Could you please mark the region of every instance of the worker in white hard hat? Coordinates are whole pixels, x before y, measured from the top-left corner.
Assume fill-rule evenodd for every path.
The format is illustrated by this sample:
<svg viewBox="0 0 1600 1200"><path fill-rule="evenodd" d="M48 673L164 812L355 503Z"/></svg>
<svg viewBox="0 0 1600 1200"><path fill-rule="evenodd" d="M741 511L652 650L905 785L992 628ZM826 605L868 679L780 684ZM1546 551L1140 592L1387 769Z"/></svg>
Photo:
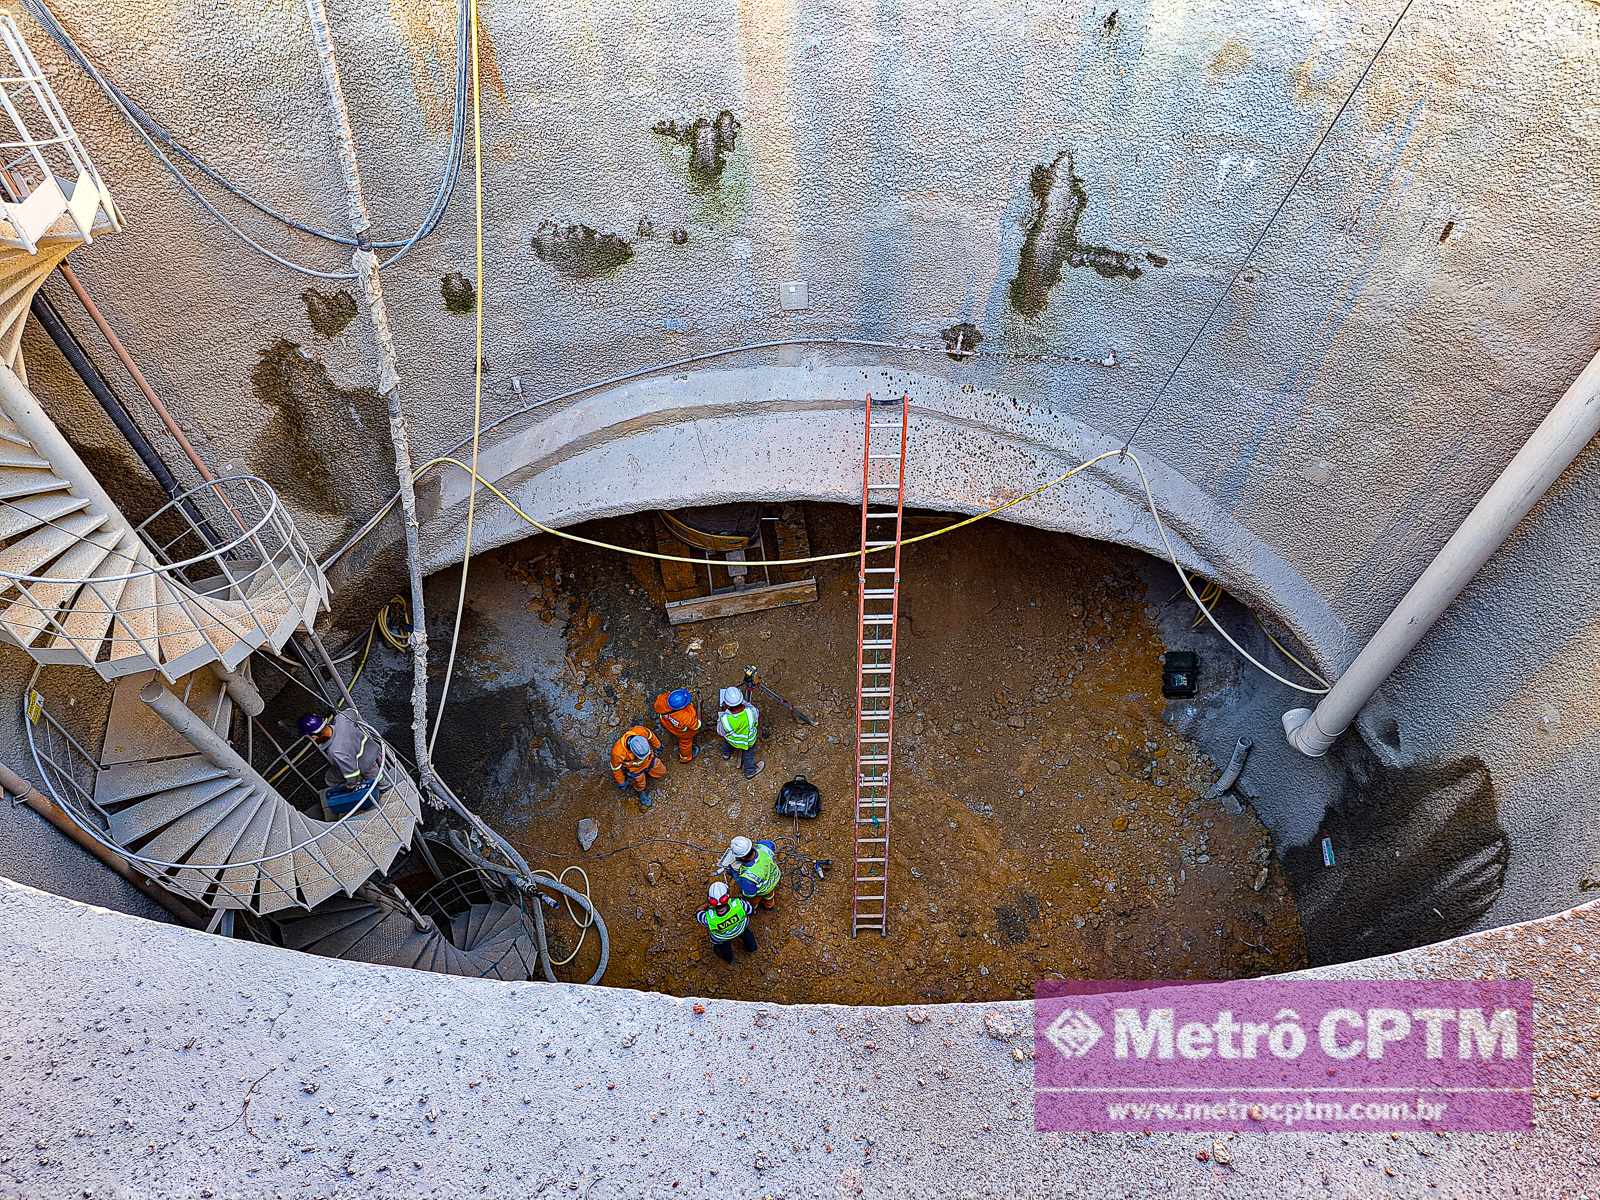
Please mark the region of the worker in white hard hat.
<svg viewBox="0 0 1600 1200"><path fill-rule="evenodd" d="M759 735L759 709L748 701L739 687L726 687L720 692L717 731L723 739L722 757L729 760L736 750L740 756L740 763L746 779L754 779L764 768L765 762L756 760L755 746Z"/></svg>
<svg viewBox="0 0 1600 1200"><path fill-rule="evenodd" d="M732 838L722 861L723 867L731 882L745 898L750 899L764 909L773 908L775 901L775 895L781 880L781 872L776 860L774 843L765 840L754 841L742 835Z"/></svg>
<svg viewBox="0 0 1600 1200"><path fill-rule="evenodd" d="M731 965L734 961L732 943L739 939L747 953L753 953L759 948L749 922L753 907L743 896L731 896L728 886L719 880L710 885L708 891L709 906L697 913L697 920L708 929L714 953Z"/></svg>

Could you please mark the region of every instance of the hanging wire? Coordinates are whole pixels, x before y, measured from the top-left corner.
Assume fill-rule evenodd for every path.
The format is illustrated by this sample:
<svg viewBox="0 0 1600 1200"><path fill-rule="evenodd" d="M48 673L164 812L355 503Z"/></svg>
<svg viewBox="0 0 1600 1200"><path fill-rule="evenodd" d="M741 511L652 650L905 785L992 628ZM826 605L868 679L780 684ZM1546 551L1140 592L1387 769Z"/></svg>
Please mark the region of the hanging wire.
<svg viewBox="0 0 1600 1200"><path fill-rule="evenodd" d="M56 18L45 0L23 0L24 7L68 55L104 92L173 178L200 206L249 247L270 260L295 272L321 279L348 280L356 278L354 270L326 271L291 260L261 243L202 194L164 150L164 146L220 188L257 211L297 231L340 246L356 247L359 239L296 220L242 188L184 144L135 99L96 66ZM456 84L450 148L441 180L428 210L414 231L403 239L370 242L372 248L396 250L381 266L393 265L438 226L458 180L464 152L466 114L468 6L464 1L458 6Z"/></svg>
<svg viewBox="0 0 1600 1200"><path fill-rule="evenodd" d="M1304 178L1311 165L1408 13L1414 0L1407 0L1348 93L1319 137L1288 188L1234 270L1228 282L1166 376L1157 392L1125 440L1122 449L1126 451L1163 398L1174 379L1231 292L1240 275L1249 264L1263 240Z"/></svg>

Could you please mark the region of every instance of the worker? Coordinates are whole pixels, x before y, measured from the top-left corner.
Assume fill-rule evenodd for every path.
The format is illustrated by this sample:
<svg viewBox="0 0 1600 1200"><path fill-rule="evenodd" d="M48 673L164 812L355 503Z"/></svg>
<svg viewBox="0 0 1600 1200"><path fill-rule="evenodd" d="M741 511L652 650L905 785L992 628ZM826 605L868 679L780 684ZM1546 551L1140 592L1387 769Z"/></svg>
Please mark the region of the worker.
<svg viewBox="0 0 1600 1200"><path fill-rule="evenodd" d="M651 782L665 777L668 769L656 753L661 744L655 734L645 727L636 725L628 729L614 744L611 751L610 762L612 776L619 789L626 790L631 786L638 795L641 807L648 809L654 803L647 790Z"/></svg>
<svg viewBox="0 0 1600 1200"><path fill-rule="evenodd" d="M757 762L754 748L759 736L759 710L755 705L748 703L739 687L726 687L720 692L717 731L723 739L722 757L726 760L731 758L735 751L739 753L741 766L747 779L754 779L764 768L764 760Z"/></svg>
<svg viewBox="0 0 1600 1200"><path fill-rule="evenodd" d="M657 695L653 703L653 708L664 731L678 741L678 758L681 763L691 763L696 755L695 736L702 727L696 708L692 692L684 687Z"/></svg>
<svg viewBox="0 0 1600 1200"><path fill-rule="evenodd" d="M759 948L750 925L751 904L741 896L730 897L730 890L724 882L712 882L708 890L709 906L697 913L697 920L708 929L714 953L731 965L734 961L732 942L739 939L747 953L753 953Z"/></svg>
<svg viewBox="0 0 1600 1200"><path fill-rule="evenodd" d="M381 741L362 724L352 710L341 710L331 715L313 712L302 715L298 723L299 732L314 742L326 758L324 802L331 814L342 816L358 805L369 804L374 789L368 785L379 776L383 757Z"/></svg>
<svg viewBox="0 0 1600 1200"><path fill-rule="evenodd" d="M776 860L774 842L763 840L754 842L746 836L735 836L731 840L723 861L724 871L743 896L755 902L764 910L774 907L776 892L781 879L781 872Z"/></svg>

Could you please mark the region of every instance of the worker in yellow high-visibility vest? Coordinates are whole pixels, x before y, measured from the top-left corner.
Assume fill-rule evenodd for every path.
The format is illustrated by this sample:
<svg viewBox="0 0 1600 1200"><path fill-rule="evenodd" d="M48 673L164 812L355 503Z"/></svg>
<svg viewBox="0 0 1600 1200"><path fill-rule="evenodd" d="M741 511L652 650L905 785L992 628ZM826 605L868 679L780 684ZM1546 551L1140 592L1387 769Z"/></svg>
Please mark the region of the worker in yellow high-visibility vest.
<svg viewBox="0 0 1600 1200"><path fill-rule="evenodd" d="M759 710L755 705L748 703L739 687L726 687L720 692L717 731L723 739L722 758L730 760L736 750L739 754L741 766L747 779L754 779L764 768L764 760L757 761L754 749L759 736Z"/></svg>

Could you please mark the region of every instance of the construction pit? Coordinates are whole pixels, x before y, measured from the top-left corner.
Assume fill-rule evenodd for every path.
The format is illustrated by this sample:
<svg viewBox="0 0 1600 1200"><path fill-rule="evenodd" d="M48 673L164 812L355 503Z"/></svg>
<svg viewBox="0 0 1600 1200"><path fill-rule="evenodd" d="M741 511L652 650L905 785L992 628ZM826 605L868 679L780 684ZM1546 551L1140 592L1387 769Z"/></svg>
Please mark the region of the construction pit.
<svg viewBox="0 0 1600 1200"><path fill-rule="evenodd" d="M1162 699L1162 652L1195 644L1195 609L1169 566L1121 547L992 520L907 548L902 566L889 934L850 937L857 560L815 563L816 601L674 626L667 621L661 564L542 535L473 558L450 705L434 751L447 777L481 780L474 805L539 868L581 867L611 935L606 984L696 996L864 1004L1018 998L1049 978L1214 979L1261 975L1304 966L1307 952L1292 894L1262 823L1236 793L1206 798L1221 771L1168 717L1225 695L1236 671L1221 660L1203 662L1195 701ZM774 841L785 874L775 908L754 918L759 952L725 966L694 919L733 834ZM662 748L668 771L647 811L608 772L610 744L632 723L655 727L651 699L678 685L693 689L705 723L693 764L679 764L672 742ZM762 773L751 781L721 755L713 726L718 688L739 682L748 664L815 726L760 692ZM409 660L379 649L357 682L357 701L389 722L392 742L409 719ZM816 555L858 547L858 513L840 505L799 506ZM588 978L599 946L555 914L547 925L563 978ZM654 547L653 513L588 523L574 533L627 546ZM784 781L803 775L822 792L818 819L777 818L773 802ZM457 569L430 578L428 606L447 623L461 582ZM907 535L939 528L952 517L908 514ZM598 831L587 851L577 841L584 819Z"/></svg>

